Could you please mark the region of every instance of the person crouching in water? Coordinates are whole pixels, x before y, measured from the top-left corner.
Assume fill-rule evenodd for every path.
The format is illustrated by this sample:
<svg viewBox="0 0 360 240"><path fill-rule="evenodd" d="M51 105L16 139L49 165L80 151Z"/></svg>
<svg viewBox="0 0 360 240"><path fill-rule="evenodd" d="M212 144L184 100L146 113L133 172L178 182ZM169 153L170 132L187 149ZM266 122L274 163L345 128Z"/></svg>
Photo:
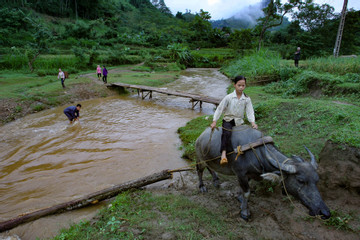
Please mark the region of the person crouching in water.
<svg viewBox="0 0 360 240"><path fill-rule="evenodd" d="M77 104L77 106L70 106L65 109L64 108L64 113L68 118L70 122L71 125L74 121L75 121L79 119L80 115L79 114L81 108L81 104Z"/></svg>
<svg viewBox="0 0 360 240"><path fill-rule="evenodd" d="M246 78L243 76L238 76L233 80L235 89L232 93L227 95L220 103L214 114L213 119L211 126L212 131L216 126L217 121L223 113L224 115L222 125L221 150L221 159L220 164L227 164L228 161L226 155L227 152L233 151L232 146L231 140L232 130L233 126L237 126L244 123L244 115L246 112L247 119L251 124L253 129L259 128L255 122L255 118L254 111L250 97L249 97L243 92L246 86Z"/></svg>

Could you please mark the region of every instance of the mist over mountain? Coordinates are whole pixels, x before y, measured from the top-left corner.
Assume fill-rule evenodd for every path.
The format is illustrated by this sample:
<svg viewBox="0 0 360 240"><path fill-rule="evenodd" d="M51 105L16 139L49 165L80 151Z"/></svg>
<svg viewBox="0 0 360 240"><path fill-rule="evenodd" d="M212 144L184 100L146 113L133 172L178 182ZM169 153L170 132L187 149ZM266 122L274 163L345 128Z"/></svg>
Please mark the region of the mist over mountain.
<svg viewBox="0 0 360 240"><path fill-rule="evenodd" d="M224 19L212 21L212 25L217 28L228 27L236 29L251 28L255 26L256 24L256 20L261 17L265 15L264 14L262 10L264 8L269 4L270 0L262 0L262 1L255 4L250 5L243 8L241 10L231 17L227 19Z"/></svg>

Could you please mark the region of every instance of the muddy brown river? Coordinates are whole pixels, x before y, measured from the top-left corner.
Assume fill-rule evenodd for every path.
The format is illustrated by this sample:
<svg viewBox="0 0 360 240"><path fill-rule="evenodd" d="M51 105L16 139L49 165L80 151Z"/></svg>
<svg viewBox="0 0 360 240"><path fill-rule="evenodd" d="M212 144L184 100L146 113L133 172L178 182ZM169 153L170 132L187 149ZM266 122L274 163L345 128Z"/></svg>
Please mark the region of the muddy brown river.
<svg viewBox="0 0 360 240"><path fill-rule="evenodd" d="M93 192L165 169L173 169L186 166L187 162L182 159L179 147L181 143L176 132L179 127L183 126L190 120L203 114L213 114L214 105L204 103L202 109L191 110L189 99L169 96L153 93L153 99L142 100L135 94L82 101L83 108L80 113L81 118L79 123L70 126L62 110L68 105L29 115L0 128L0 221L4 221L25 213L37 210L75 199ZM47 217L20 226L0 235L0 239L8 234L17 235L22 239L51 238L63 227L67 227L70 223L92 218L101 205ZM225 95L229 80L215 69L189 69L182 72L179 79L163 87L170 89L212 96L220 99Z"/></svg>

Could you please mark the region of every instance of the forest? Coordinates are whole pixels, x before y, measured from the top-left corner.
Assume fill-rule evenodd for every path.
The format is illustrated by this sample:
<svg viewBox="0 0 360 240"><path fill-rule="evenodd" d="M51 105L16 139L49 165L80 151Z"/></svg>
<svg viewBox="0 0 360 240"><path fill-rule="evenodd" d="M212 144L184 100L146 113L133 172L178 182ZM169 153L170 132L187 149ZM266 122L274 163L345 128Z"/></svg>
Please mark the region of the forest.
<svg viewBox="0 0 360 240"><path fill-rule="evenodd" d="M249 25L240 20L230 19L219 21L212 21L210 13L202 9L199 13L179 12L172 14L163 1L133 0L98 0L94 1L82 0L41 1L35 0L1 0L0 18L2 23L0 38L1 69L21 69L28 66L32 72L39 56L49 54L54 55L67 54L75 57L81 68L87 68L93 65L96 60L111 65L140 62L155 55L168 55L170 49L177 52L177 58L180 64L187 66L196 66L196 62L217 62L212 59L197 59L186 51L202 48L226 48L233 49L237 56L241 56L257 49L266 48L279 52L283 59L292 59L297 46L302 46L302 58L309 58L331 56L333 52L340 17L340 13L335 13L333 7L327 4L320 5L310 2L294 1L284 4L274 1L263 9L264 15L258 19L256 25L248 28L240 28ZM360 43L360 16L359 11L351 9L347 13L340 51L340 55L358 54ZM40 74L46 74L43 68ZM158 53L154 54L155 49L159 49ZM290 22L287 17L292 17Z"/></svg>

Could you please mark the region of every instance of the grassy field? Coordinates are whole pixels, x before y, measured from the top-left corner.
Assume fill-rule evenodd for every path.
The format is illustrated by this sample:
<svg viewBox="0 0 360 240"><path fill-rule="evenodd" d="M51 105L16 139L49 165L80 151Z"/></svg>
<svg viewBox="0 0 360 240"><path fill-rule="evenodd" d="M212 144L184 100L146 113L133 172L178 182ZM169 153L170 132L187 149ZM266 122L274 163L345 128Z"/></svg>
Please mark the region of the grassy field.
<svg viewBox="0 0 360 240"><path fill-rule="evenodd" d="M145 191L137 191L133 192L129 192L118 195L114 201L109 205L107 209L103 209L96 218L96 222L83 222L78 225L73 225L68 231L64 231L53 240L70 239L137 239L159 239L163 233L169 234L176 239L204 239L204 235L214 236L223 236L227 239L236 239L236 231L232 231L233 225L220 213L226 210L224 206L214 210L205 205L200 205L181 195L169 194L158 194ZM204 229L201 234L197 229Z"/></svg>

